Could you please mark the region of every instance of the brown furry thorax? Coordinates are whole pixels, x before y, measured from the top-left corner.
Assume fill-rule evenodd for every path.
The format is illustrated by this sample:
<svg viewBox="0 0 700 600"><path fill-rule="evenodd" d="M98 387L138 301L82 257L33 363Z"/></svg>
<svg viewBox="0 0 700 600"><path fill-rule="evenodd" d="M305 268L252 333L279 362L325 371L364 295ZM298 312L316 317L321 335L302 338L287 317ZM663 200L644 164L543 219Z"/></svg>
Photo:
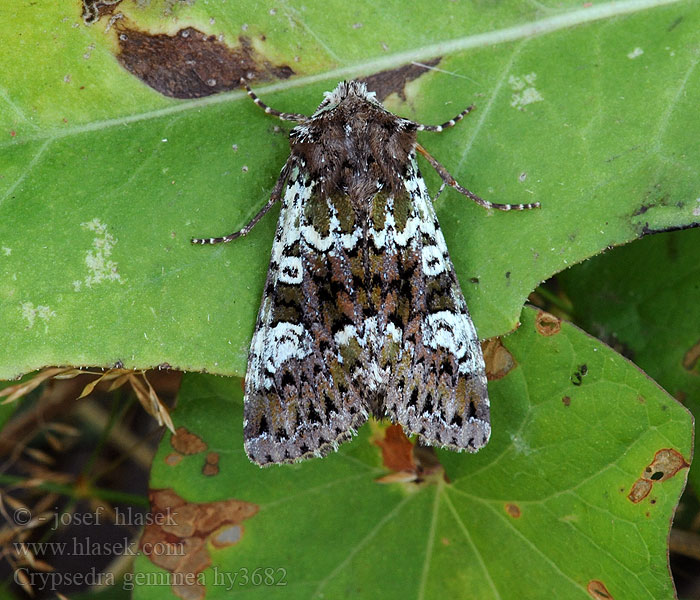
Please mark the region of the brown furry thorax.
<svg viewBox="0 0 700 600"><path fill-rule="evenodd" d="M340 193L349 195L352 201L367 203L381 188L394 195L405 193L404 182L408 163L415 150L416 138L416 126L412 122L393 115L383 107L361 81L340 82L334 92L329 92L314 114L307 120L293 128L290 134L291 153L303 163L311 178L320 187L316 191L323 196Z"/></svg>

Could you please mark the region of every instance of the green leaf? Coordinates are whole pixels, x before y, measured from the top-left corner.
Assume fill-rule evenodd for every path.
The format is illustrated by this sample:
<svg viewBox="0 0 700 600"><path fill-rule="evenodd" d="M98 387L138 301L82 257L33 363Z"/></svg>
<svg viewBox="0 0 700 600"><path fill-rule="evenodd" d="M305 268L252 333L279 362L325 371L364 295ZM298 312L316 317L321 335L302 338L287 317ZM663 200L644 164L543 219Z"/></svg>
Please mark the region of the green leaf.
<svg viewBox="0 0 700 600"><path fill-rule="evenodd" d="M698 306L700 295L700 229L651 236L593 259L560 274L558 278L563 290L573 301L575 319L580 326L623 352L670 393L689 407L695 415L700 415L700 310ZM700 492L700 470L692 467L689 478L695 490ZM696 437L696 452L700 450L699 441Z"/></svg>
<svg viewBox="0 0 700 600"><path fill-rule="evenodd" d="M241 380L186 375L173 417L178 427L200 439L200 445L186 444L191 454L167 435L155 456L151 477L152 492L181 498L181 526L168 527L168 540L207 550L197 556L208 599L228 597L226 573L239 579L230 587L242 597L329 598L431 598L452 597L542 599L555 590L560 598L591 600L587 588L601 582L612 598L673 599L674 591L668 571L666 545L669 526L687 471L645 471L659 452L678 457L681 468L691 453L692 424L690 414L626 359L571 325L554 321L545 314L525 309L520 329L502 341L514 362L501 378L491 382L493 437L487 446L475 455L438 451L445 478L440 470L421 483L379 483L377 479L390 474L375 443L383 431L375 422L362 428L356 438L331 455L297 464L261 469L249 462L242 448ZM142 556L136 560L134 599L164 598L168 573ZM243 584L243 575L265 567L283 570L287 586ZM217 502L230 502L233 496L253 513L239 519L229 510L227 523L219 528L214 519ZM628 497L643 476L650 485L649 495L634 504ZM237 542L222 549L213 542L237 527ZM202 520L192 519L199 503L210 503ZM186 537L199 528L215 531L194 541ZM202 475L212 461L218 464L218 474ZM169 564L192 564L185 553ZM180 597L196 597L194 590L180 590Z"/></svg>
<svg viewBox="0 0 700 600"><path fill-rule="evenodd" d="M189 237L224 234L243 226L266 201L287 152L286 127L261 112L239 91L190 100L165 97L119 64L118 51L141 44L129 67L165 88L200 94L202 86L221 84L208 74L237 61L176 63L164 52L147 53L150 43L197 29L240 53L251 47L260 80L294 70L290 79L254 86L265 100L279 109L310 113L337 80L391 71L371 80L389 94L385 104L395 112L425 122L443 122L473 100L478 110L453 130L419 139L465 186L489 200L515 203L541 201L541 211L490 214L449 189L436 202L439 217L479 334L483 339L514 328L523 301L538 282L610 245L624 243L648 231L697 223L700 176L700 121L695 117L700 86L697 48L700 41L700 7L697 3L641 0L583 5L577 0L557 2L554 9L540 3L422 3L408 15L402 3L221 3L123 2L99 20L88 27L79 16L79 4L41 0L0 6L0 36L6 41L0 63L0 323L4 334L0 357L0 377L9 378L45 365L113 365L141 368L162 364L223 374L243 374L278 211L272 211L247 238L221 248L191 247ZM400 69L411 62L435 64L429 73ZM424 169L431 190L439 188L436 175Z"/></svg>

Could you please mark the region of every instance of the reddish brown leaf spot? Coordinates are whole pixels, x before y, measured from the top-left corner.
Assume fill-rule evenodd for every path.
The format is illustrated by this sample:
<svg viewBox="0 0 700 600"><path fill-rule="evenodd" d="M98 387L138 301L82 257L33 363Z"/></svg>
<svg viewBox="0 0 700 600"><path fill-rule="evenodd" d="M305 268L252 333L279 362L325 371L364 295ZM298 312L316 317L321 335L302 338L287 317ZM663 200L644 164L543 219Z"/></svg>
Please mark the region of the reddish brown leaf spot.
<svg viewBox="0 0 700 600"><path fill-rule="evenodd" d="M697 366L700 358L700 340L697 341L685 354L682 362L683 366L686 370L691 371Z"/></svg>
<svg viewBox="0 0 700 600"><path fill-rule="evenodd" d="M684 468L688 468L689 464L679 452L674 449L668 448L657 451L652 461L644 470L641 476L633 485L627 498L634 503L638 503L649 494L654 484L658 482L662 482L674 476L680 470Z"/></svg>
<svg viewBox="0 0 700 600"><path fill-rule="evenodd" d="M374 444L380 447L382 451L383 464L394 472L376 479L377 483L387 484L392 483L405 483L420 484L436 477L445 477L444 470L435 453L433 448L412 444L403 431L402 427L398 425L391 425L384 431L384 438L374 439Z"/></svg>
<svg viewBox="0 0 700 600"><path fill-rule="evenodd" d="M561 320L551 314L544 311L539 311L536 317L535 322L536 329L539 334L545 336L551 336L559 333L561 329Z"/></svg>
<svg viewBox="0 0 700 600"><path fill-rule="evenodd" d="M445 546L449 546L451 544L450 540L446 537L442 537L441 539L441 543Z"/></svg>
<svg viewBox="0 0 700 600"><path fill-rule="evenodd" d="M244 531L241 522L254 516L258 510L257 505L233 499L208 503L189 503L171 489L154 490L150 493L151 509L151 518L145 529L140 541L140 549L153 563L171 573L171 589L177 597L188 600L198 600L204 597L206 589L200 574L212 564L206 544L230 546L240 540Z"/></svg>
<svg viewBox="0 0 700 600"><path fill-rule="evenodd" d="M202 473L207 476L213 476L219 474L219 468L218 464L219 458L219 454L214 452L207 453L206 462L204 466L203 465Z"/></svg>
<svg viewBox="0 0 700 600"><path fill-rule="evenodd" d="M174 452L176 453L171 453L166 456L164 460L165 463L169 466L175 466L181 462L182 458L183 458L181 454Z"/></svg>
<svg viewBox="0 0 700 600"><path fill-rule="evenodd" d="M628 499L635 504L641 502L650 492L652 488L653 483L649 481L642 479L638 479L633 485L628 495Z"/></svg>
<svg viewBox="0 0 700 600"><path fill-rule="evenodd" d="M394 69L383 71L366 77L359 80L366 83L368 90L374 91L378 100L382 102L393 93L397 93L402 100L406 101L405 88L406 84L416 79L431 68L440 63L440 57L419 64L411 63Z"/></svg>
<svg viewBox="0 0 700 600"><path fill-rule="evenodd" d="M571 403L571 398L568 396L564 396L562 399L562 404L563 402L564 406L569 407Z"/></svg>
<svg viewBox="0 0 700 600"><path fill-rule="evenodd" d="M588 584L587 589L588 593L596 600L614 600L613 596L610 593L603 582L598 580L591 580Z"/></svg>
<svg viewBox="0 0 700 600"><path fill-rule="evenodd" d="M166 96L185 99L206 96L238 87L241 78L257 81L288 78L295 73L288 65L274 65L263 57L253 46L249 38L239 37L239 45L232 48L220 41L213 35L209 35L191 27L180 30L173 35L155 34L126 27L122 25L119 29L118 41L120 49L117 59L130 72L154 89Z"/></svg>
<svg viewBox="0 0 700 600"><path fill-rule="evenodd" d="M642 478L655 482L660 481L664 481L674 476L680 469L689 467L689 464L680 453L673 449L668 448L657 451L652 462L645 469Z"/></svg>
<svg viewBox="0 0 700 600"><path fill-rule="evenodd" d="M404 433L403 428L399 425L392 424L386 430L383 439L374 439L374 444L380 447L382 451L382 458L384 466L392 471L401 472L415 472L416 468L416 464L413 457L413 445Z"/></svg>
<svg viewBox="0 0 700 600"><path fill-rule="evenodd" d="M522 513L520 508L517 504L513 503L505 503L505 510L508 515L515 519L520 518Z"/></svg>
<svg viewBox="0 0 700 600"><path fill-rule="evenodd" d="M179 427L171 437L170 441L173 448L182 454L186 455L190 455L205 451L207 449L207 445L196 435L190 432L184 427Z"/></svg>
<svg viewBox="0 0 700 600"><path fill-rule="evenodd" d="M511 353L505 348L499 338L492 338L482 342L482 350L485 362L487 379L491 381L500 379L506 376L517 364Z"/></svg>

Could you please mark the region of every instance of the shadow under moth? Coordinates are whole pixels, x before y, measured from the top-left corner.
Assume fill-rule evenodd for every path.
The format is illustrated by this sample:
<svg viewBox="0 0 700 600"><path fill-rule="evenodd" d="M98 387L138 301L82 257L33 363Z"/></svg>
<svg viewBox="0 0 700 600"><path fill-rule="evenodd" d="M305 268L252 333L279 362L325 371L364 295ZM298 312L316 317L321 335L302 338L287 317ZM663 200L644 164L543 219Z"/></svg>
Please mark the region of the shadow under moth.
<svg viewBox="0 0 700 600"><path fill-rule="evenodd" d="M342 82L326 96L312 116L277 111L264 104L242 80L252 100L269 114L298 124L290 131L290 153L267 203L243 229L224 237L191 240L198 244L218 244L246 235L277 201L282 203L266 282L251 346L245 384L244 413L245 450L252 461L262 466L326 455L352 436L371 414L379 418L387 417L427 445L474 452L486 444L491 432L486 377L482 352L427 189L415 159L419 152L443 179L443 186L449 185L487 209L516 210L535 208L540 204L493 204L464 189L416 140L416 131L441 131L456 124L473 109L473 105L442 125L426 126L388 112L361 81Z"/></svg>

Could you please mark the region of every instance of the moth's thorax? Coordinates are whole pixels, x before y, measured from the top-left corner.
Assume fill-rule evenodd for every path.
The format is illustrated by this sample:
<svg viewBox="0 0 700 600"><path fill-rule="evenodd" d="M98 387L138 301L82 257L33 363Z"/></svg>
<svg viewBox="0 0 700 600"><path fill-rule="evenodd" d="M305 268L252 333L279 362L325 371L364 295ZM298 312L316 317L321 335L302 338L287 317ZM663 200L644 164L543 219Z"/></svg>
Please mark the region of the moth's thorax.
<svg viewBox="0 0 700 600"><path fill-rule="evenodd" d="M358 201L365 201L380 188L403 193L407 165L416 145L415 124L387 112L361 82L341 82L333 92L329 92L314 115L293 129L289 135L292 154L302 160L312 180L317 182L323 195L343 193Z"/></svg>

